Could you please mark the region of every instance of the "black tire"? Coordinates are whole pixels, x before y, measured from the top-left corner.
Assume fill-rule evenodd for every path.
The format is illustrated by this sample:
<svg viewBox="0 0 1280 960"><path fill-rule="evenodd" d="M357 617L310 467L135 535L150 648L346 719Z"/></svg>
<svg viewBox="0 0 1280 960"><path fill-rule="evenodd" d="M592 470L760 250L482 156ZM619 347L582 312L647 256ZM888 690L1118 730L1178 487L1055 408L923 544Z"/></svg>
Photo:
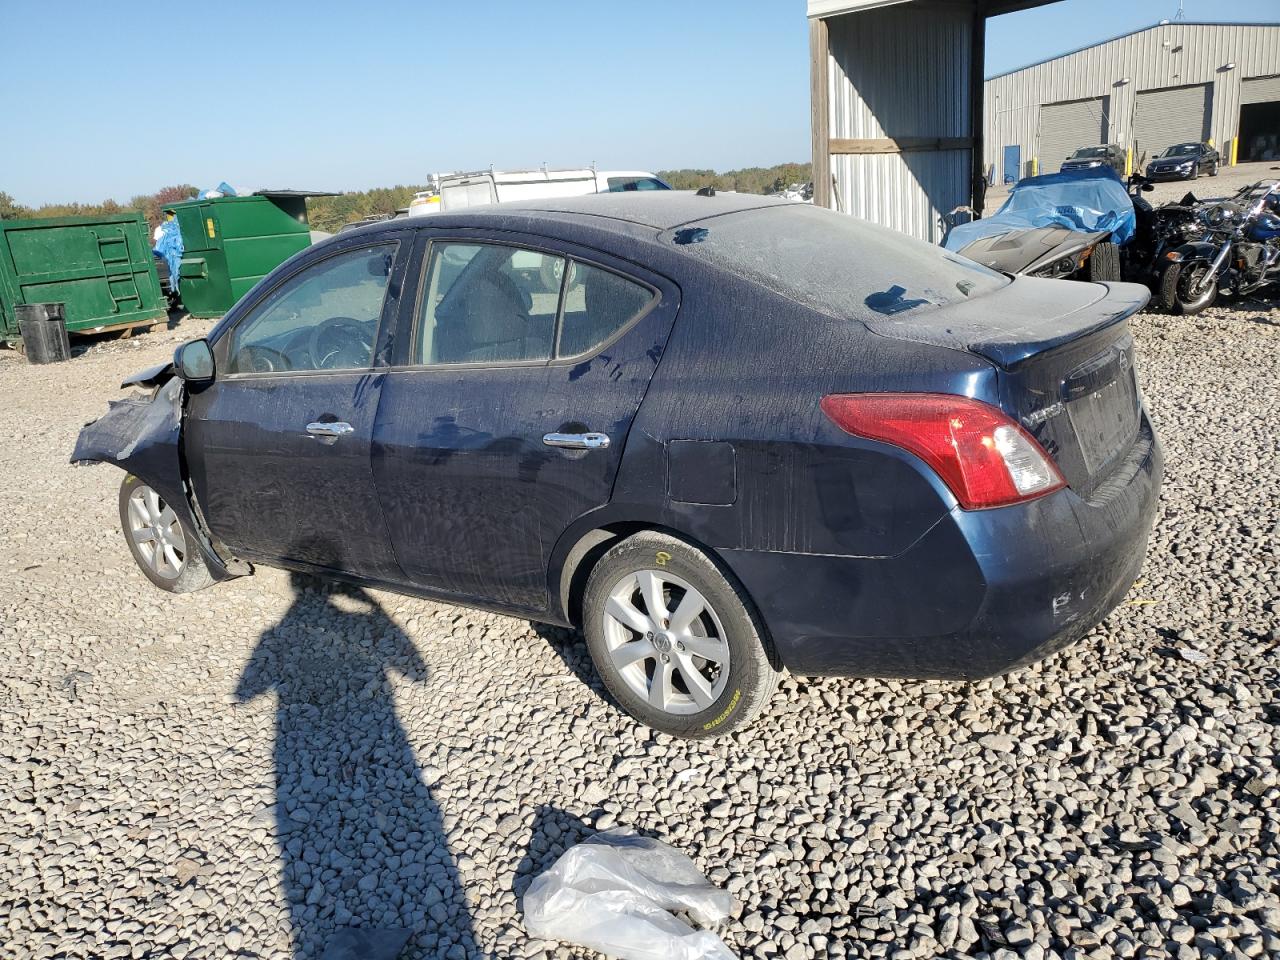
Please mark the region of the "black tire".
<svg viewBox="0 0 1280 960"><path fill-rule="evenodd" d="M167 555L180 557L181 563L175 566L167 560L163 561L159 570L153 562L156 540L140 542L133 532L135 525L131 520L130 501L136 494L145 500L151 488L138 478L129 473L122 482L119 495L119 511L122 533L133 557L142 573L156 586L165 591L177 594L192 592L211 585L214 581L201 556L195 535L175 513L168 524L164 535L173 551ZM162 514L166 504L156 493L157 514ZM174 526L181 530L181 540L171 534Z"/></svg>
<svg viewBox="0 0 1280 960"><path fill-rule="evenodd" d="M693 739L722 735L749 723L769 701L779 678L780 664L750 599L732 574L703 551L678 538L654 532L642 532L629 537L607 551L592 570L585 591L582 609L584 634L596 668L615 701L634 718L652 728L677 737ZM627 583L628 579L651 575L678 580L699 593L707 605L684 637L710 641L719 649L727 648L727 674L712 660L702 660L663 629L651 642L637 630L607 622L607 610L614 595L641 588ZM653 704L632 685L646 684L652 696L660 659L669 664L670 692L688 702L663 709ZM703 696L715 695L709 704L700 708L681 670L690 668L715 674ZM619 668L611 652L623 635L628 643L643 644L654 654ZM684 587L667 581L660 588L670 612L677 612ZM672 622L662 618L662 627Z"/></svg>
<svg viewBox="0 0 1280 960"><path fill-rule="evenodd" d="M1211 164L1209 175L1211 177L1217 177L1219 172L1220 160L1216 159Z"/></svg>
<svg viewBox="0 0 1280 960"><path fill-rule="evenodd" d="M1217 296L1217 281L1213 281L1205 292L1195 297L1191 296L1189 287L1208 265L1202 261L1194 261L1190 265L1182 263L1173 263L1165 271L1160 280L1160 301L1165 310L1176 315L1195 315L1212 305ZM1183 268L1188 266L1197 268L1189 272Z"/></svg>
<svg viewBox="0 0 1280 960"><path fill-rule="evenodd" d="M1189 179L1194 180L1198 180L1200 173L1200 167L1199 162L1193 165L1189 178Z"/></svg>
<svg viewBox="0 0 1280 960"><path fill-rule="evenodd" d="M1086 269L1087 277L1090 282L1117 282L1121 280L1121 271L1120 250L1117 244L1107 241L1097 244L1086 262Z"/></svg>

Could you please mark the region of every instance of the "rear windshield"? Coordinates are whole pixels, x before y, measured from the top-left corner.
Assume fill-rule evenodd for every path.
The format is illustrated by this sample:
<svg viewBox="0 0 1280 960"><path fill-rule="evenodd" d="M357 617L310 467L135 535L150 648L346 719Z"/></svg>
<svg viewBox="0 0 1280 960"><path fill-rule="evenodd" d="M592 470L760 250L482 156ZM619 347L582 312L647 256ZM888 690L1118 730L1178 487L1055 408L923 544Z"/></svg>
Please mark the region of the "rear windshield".
<svg viewBox="0 0 1280 960"><path fill-rule="evenodd" d="M711 218L664 232L663 240L709 263L755 281L788 298L835 317L866 319L912 311L920 312L986 294L1009 283L1009 278L959 255L850 216L799 203L774 206Z"/></svg>

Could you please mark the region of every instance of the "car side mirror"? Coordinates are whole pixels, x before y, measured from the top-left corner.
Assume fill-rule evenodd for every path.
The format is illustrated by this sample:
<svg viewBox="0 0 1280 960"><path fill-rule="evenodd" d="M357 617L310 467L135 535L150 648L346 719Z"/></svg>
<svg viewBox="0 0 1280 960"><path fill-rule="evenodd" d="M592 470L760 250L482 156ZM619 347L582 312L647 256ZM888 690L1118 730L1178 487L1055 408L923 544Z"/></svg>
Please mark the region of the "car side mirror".
<svg viewBox="0 0 1280 960"><path fill-rule="evenodd" d="M206 383L214 380L215 364L213 355L209 342L203 338L184 343L175 350L173 364L176 374L188 383Z"/></svg>

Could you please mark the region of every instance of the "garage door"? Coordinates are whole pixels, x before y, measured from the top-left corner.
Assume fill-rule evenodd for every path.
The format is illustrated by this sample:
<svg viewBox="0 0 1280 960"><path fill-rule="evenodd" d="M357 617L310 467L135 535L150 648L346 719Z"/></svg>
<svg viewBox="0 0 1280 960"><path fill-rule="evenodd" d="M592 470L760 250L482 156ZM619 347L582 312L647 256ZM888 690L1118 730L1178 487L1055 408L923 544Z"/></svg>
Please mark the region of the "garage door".
<svg viewBox="0 0 1280 960"><path fill-rule="evenodd" d="M1040 113L1039 173L1057 173L1064 159L1080 147L1107 143L1107 97L1042 105Z"/></svg>
<svg viewBox="0 0 1280 960"><path fill-rule="evenodd" d="M1136 156L1149 159L1175 143L1191 141L1205 141L1210 137L1211 87L1208 83L1188 86L1141 91L1137 95L1135 122Z"/></svg>
<svg viewBox="0 0 1280 960"><path fill-rule="evenodd" d="M1243 162L1280 159L1280 75L1270 77L1246 79L1242 82L1239 130L1238 159Z"/></svg>

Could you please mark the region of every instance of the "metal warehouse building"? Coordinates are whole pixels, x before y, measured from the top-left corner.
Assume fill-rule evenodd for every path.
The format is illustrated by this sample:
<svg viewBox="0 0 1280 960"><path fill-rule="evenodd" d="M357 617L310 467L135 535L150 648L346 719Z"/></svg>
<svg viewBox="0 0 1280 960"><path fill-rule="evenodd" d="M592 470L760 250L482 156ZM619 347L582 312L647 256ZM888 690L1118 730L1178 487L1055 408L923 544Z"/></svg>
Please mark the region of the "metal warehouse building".
<svg viewBox="0 0 1280 960"><path fill-rule="evenodd" d="M1056 172L1062 160L1077 147L1107 143L1129 149L1132 167L1179 141L1212 140L1227 162L1280 159L1280 24L1238 24L1171 21L1140 30L987 79L984 85L984 166L999 180L1011 181L1030 174Z"/></svg>
<svg viewBox="0 0 1280 960"><path fill-rule="evenodd" d="M1041 5L1052 0L806 0L810 32L814 202L936 242L942 238L941 217L959 204L981 208L984 189L982 136L983 58L987 17Z"/></svg>

